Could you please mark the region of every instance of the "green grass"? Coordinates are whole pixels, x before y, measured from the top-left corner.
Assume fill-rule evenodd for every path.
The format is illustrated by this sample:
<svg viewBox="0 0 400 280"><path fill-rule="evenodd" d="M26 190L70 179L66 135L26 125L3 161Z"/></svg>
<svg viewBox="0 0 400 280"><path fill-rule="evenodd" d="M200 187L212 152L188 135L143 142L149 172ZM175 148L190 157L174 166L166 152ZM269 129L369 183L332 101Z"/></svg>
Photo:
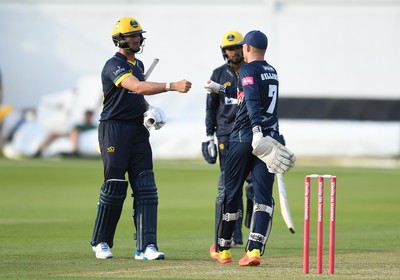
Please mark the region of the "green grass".
<svg viewBox="0 0 400 280"><path fill-rule="evenodd" d="M133 224L131 214L131 197L126 199L122 216L117 229L113 251L114 259L106 260L96 260L89 244L96 212L96 206L102 178L102 165L99 159L37 160L10 161L0 158L0 279L228 279L369 279L400 279L400 169L355 168L328 166L307 166L300 163L285 176L289 202L296 230L295 234L290 233L284 224L277 202L273 228L266 252L259 267L238 267L237 260L243 256L243 249L232 249L234 263L221 265L209 257L208 249L213 239L214 215L214 204L219 167L209 165L202 161L155 161L155 174L160 196L158 230L159 248L168 256L165 261L144 262L134 260ZM315 275L316 188L312 191L311 275L302 275L304 176L310 173L337 174L337 202L336 267L334 277L327 274L328 219L325 215L325 234L324 275ZM278 198L277 186L274 191L276 202ZM327 190L325 206L329 207ZM244 228L244 237L249 231Z"/></svg>

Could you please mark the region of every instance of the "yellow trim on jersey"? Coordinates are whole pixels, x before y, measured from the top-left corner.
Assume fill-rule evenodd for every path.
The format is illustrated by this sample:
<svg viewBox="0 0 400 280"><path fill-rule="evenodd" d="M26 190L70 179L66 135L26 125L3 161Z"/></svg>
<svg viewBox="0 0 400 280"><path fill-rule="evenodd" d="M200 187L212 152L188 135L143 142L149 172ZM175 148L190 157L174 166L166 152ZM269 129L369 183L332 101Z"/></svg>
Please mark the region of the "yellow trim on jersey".
<svg viewBox="0 0 400 280"><path fill-rule="evenodd" d="M129 63L135 66L136 66L137 62L137 60L131 61L132 60L127 60Z"/></svg>
<svg viewBox="0 0 400 280"><path fill-rule="evenodd" d="M132 73L127 73L123 75L118 79L117 80L115 83L116 86L119 87L122 81L123 80L129 76L132 76Z"/></svg>

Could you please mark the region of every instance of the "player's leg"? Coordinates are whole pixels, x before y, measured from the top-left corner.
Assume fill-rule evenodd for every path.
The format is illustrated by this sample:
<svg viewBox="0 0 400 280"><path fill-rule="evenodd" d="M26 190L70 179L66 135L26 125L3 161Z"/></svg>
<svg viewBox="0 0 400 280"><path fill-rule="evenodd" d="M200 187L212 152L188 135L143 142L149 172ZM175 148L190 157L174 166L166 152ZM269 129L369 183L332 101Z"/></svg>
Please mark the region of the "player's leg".
<svg viewBox="0 0 400 280"><path fill-rule="evenodd" d="M270 234L274 209L274 201L272 197L272 189L275 175L268 172L265 164L257 158L254 161L252 172L252 179L254 194L254 204L252 220L250 227L249 239L246 248L246 255L240 260L239 264L243 266L250 265L256 265L260 264L260 256L263 255L266 243Z"/></svg>
<svg viewBox="0 0 400 280"><path fill-rule="evenodd" d="M213 249L214 247L214 251L212 250L210 251L211 257L215 257L215 255L213 252L217 252L218 247L214 245L218 244L218 232L219 226L222 220L223 210L223 203L225 198L224 179L225 181L224 171L222 171L219 177L218 186L218 194L215 203L215 231L214 238L215 236L214 244Z"/></svg>
<svg viewBox="0 0 400 280"><path fill-rule="evenodd" d="M231 261L230 252L229 250L231 245L233 231L234 233L235 224L242 214L242 210L239 209L240 201L242 198L243 188L243 184L248 173L250 164L247 161L249 153L251 153L251 145L248 143L230 143L225 168L225 197L223 207L223 213L219 223L217 232L218 234L218 240L217 251L220 257L218 260L222 263L226 263ZM225 262L224 258L229 260Z"/></svg>
<svg viewBox="0 0 400 280"><path fill-rule="evenodd" d="M245 187L246 199L246 207L245 220L244 225L248 228L250 228L251 220L253 214L253 210L254 202L253 204L254 197L253 186L251 180L251 176L250 174L246 180L247 183L249 184Z"/></svg>
<svg viewBox="0 0 400 280"><path fill-rule="evenodd" d="M219 217L222 210L222 203L224 199L224 194L223 190L224 186L223 176L222 174L225 168L226 157L229 146L229 135L224 136L218 136L218 145L219 157L220 163L221 175L219 179L218 190L218 196L216 202L216 216ZM241 215L236 222L233 237L232 248L243 244L242 227L243 218ZM243 212L243 201L241 200L239 205L239 209ZM218 219L216 218L216 223L219 223Z"/></svg>
<svg viewBox="0 0 400 280"><path fill-rule="evenodd" d="M95 253L97 258L111 258L112 254L110 250L113 246L114 234L120 217L128 186L128 181L112 179L104 182L101 188L100 196L98 204L98 208L97 215L93 232L91 244Z"/></svg>
<svg viewBox="0 0 400 280"><path fill-rule="evenodd" d="M218 192L217 197L215 203L215 232L214 236L215 240L213 245L211 245L210 250L210 255L214 258L216 254L218 247L214 244L218 244L218 228L221 222L223 211L223 204L225 196L224 183L224 171L227 151L229 143L229 137L218 137L218 149L220 169L221 171L218 182Z"/></svg>
<svg viewBox="0 0 400 280"><path fill-rule="evenodd" d="M99 126L99 139L104 168L104 182L101 188L98 204L97 215L95 222L91 244L94 248L97 258L111 258L112 256L110 249L113 245L115 232L122 210L124 200L125 200L128 184L124 177L125 171L128 165L128 161L126 155L127 151L123 150L123 143L119 142L121 129L118 125L107 123L101 123ZM106 152L107 147L112 147L118 148L111 152ZM111 130L114 133L110 134Z"/></svg>
<svg viewBox="0 0 400 280"><path fill-rule="evenodd" d="M146 260L158 260L166 258L163 252L158 252L157 241L157 221L158 199L158 195L153 172L152 170L145 170L136 177L133 187L134 205L134 218L136 229L136 250L135 259Z"/></svg>
<svg viewBox="0 0 400 280"><path fill-rule="evenodd" d="M242 225L243 221L244 209L243 205L243 201L242 196L238 202L239 203L238 207L242 215L240 215L235 224L234 233L233 231L231 247L240 247L243 243Z"/></svg>
<svg viewBox="0 0 400 280"><path fill-rule="evenodd" d="M152 160L152 153L150 144L148 139L149 133L143 125L134 127L135 135L135 143L131 155L131 159L128 173L131 184L134 199L133 204L133 216L136 232L134 236L136 240L136 248L135 259L144 260L160 260L165 258L165 253L158 252L157 237L158 194L153 171Z"/></svg>

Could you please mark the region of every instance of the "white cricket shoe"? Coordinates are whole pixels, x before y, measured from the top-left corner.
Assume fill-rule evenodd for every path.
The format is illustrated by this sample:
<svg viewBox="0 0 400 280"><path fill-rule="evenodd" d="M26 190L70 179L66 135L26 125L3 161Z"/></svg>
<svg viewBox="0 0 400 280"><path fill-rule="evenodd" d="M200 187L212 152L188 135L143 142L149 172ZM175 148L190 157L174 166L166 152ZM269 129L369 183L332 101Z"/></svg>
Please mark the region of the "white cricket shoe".
<svg viewBox="0 0 400 280"><path fill-rule="evenodd" d="M158 252L156 248L153 244L149 244L144 252L140 252L138 249L136 250L135 259L140 260L161 260L165 259L165 254L161 252Z"/></svg>
<svg viewBox="0 0 400 280"><path fill-rule="evenodd" d="M102 242L97 245L98 246L93 246L92 248L95 253L96 257L96 258L101 259L113 258L112 252L111 252L110 248L107 243L103 242Z"/></svg>

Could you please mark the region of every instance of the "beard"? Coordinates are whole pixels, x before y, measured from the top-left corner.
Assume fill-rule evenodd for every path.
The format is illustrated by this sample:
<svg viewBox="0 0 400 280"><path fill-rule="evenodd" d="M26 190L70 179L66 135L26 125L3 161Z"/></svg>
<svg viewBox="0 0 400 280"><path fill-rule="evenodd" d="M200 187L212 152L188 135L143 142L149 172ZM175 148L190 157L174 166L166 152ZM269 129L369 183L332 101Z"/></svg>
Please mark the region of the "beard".
<svg viewBox="0 0 400 280"><path fill-rule="evenodd" d="M234 57L229 60L230 63L235 64L240 64L243 60L244 59L243 56L239 56L241 57Z"/></svg>
<svg viewBox="0 0 400 280"><path fill-rule="evenodd" d="M129 47L131 48L125 48L125 52L126 51L131 54L135 54L141 52L141 47L137 48Z"/></svg>

